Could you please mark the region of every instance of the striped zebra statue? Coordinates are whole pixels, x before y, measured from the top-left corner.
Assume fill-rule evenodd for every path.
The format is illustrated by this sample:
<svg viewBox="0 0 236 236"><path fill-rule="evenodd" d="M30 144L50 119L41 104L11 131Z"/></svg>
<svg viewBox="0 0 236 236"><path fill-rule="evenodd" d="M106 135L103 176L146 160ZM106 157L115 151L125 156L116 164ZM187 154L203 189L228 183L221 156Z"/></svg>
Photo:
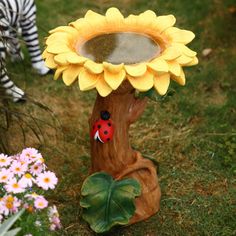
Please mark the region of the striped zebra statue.
<svg viewBox="0 0 236 236"><path fill-rule="evenodd" d="M20 42L18 36L19 32L21 32L21 35L26 44L31 60L32 66L38 74L43 75L47 74L50 70L44 65L44 61L42 60L38 37L36 22L36 8L34 0L0 0L0 67L0 84L5 90L8 95L12 96L14 102L24 101L26 99L24 97L25 93L21 89L16 86L12 80L8 77L6 67L5 65L6 53L10 54L12 62L23 60L24 56L21 50L20 46Z"/></svg>

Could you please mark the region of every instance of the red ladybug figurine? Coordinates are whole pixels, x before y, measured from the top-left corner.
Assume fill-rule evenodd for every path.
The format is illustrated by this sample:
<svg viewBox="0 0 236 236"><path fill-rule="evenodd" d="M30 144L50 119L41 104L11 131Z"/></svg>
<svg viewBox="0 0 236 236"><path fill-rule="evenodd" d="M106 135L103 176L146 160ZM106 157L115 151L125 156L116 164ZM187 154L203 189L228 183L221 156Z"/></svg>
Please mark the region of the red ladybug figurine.
<svg viewBox="0 0 236 236"><path fill-rule="evenodd" d="M92 128L91 135L92 138L94 138L94 140L101 141L99 142L105 143L111 140L112 140L114 131L114 127L110 118L110 113L107 111L102 111L101 114L101 118L97 121L94 124Z"/></svg>

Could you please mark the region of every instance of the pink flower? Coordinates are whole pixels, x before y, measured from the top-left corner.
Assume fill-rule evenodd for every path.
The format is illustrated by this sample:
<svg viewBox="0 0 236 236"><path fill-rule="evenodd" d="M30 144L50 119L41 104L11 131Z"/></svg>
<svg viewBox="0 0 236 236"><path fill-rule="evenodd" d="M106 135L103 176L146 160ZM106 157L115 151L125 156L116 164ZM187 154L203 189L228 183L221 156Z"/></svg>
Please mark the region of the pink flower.
<svg viewBox="0 0 236 236"><path fill-rule="evenodd" d="M5 183L10 179L13 177L13 173L9 170L5 168L2 168L0 171L0 183Z"/></svg>
<svg viewBox="0 0 236 236"><path fill-rule="evenodd" d="M35 179L33 178L31 174L27 173L23 175L23 176L19 181L19 182L24 188L28 187L32 187L32 186L35 181Z"/></svg>
<svg viewBox="0 0 236 236"><path fill-rule="evenodd" d="M44 189L44 190L48 190L50 187L50 189L54 189L56 184L57 184L58 180L54 173L50 171L46 171L46 172L39 174L36 180L38 186Z"/></svg>
<svg viewBox="0 0 236 236"><path fill-rule="evenodd" d="M20 201L17 197L13 197L12 195L8 195L4 197L1 200L0 206L1 210L1 214L4 214L6 216L10 213L14 213L18 212L18 210L21 205L21 199Z"/></svg>
<svg viewBox="0 0 236 236"><path fill-rule="evenodd" d="M37 200L34 201L34 205L36 209L43 209L47 207L48 205L48 201L42 196L39 197L35 199Z"/></svg>
<svg viewBox="0 0 236 236"><path fill-rule="evenodd" d="M12 178L12 179L8 181L6 185L4 186L7 192L17 193L21 193L25 191L24 186L19 182L17 182L16 178Z"/></svg>
<svg viewBox="0 0 236 236"><path fill-rule="evenodd" d="M43 166L39 164L33 164L35 165L31 166L30 171L31 174L36 175L40 174L43 170Z"/></svg>
<svg viewBox="0 0 236 236"><path fill-rule="evenodd" d="M11 157L6 156L8 155L0 154L0 167L6 166L10 165L12 160Z"/></svg>
<svg viewBox="0 0 236 236"><path fill-rule="evenodd" d="M51 223L50 228L51 231L53 231L57 229L60 229L62 227L61 224L59 217L59 214L55 205L51 207L49 207L48 212L49 222Z"/></svg>
<svg viewBox="0 0 236 236"><path fill-rule="evenodd" d="M42 159L42 155L38 152L39 151L33 148L27 148L25 149L24 149L20 155L20 160L24 162L29 163L35 162L40 159Z"/></svg>
<svg viewBox="0 0 236 236"><path fill-rule="evenodd" d="M27 171L28 167L27 164L23 164L17 161L14 161L11 166L10 169L13 173L19 175L17 176L21 176Z"/></svg>

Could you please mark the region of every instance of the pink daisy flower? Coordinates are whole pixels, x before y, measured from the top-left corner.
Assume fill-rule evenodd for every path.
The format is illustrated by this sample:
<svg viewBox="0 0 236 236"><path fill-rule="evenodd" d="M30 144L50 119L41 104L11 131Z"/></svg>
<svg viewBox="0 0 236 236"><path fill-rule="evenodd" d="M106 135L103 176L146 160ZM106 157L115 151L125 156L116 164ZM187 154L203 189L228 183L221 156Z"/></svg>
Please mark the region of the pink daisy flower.
<svg viewBox="0 0 236 236"><path fill-rule="evenodd" d="M19 182L17 182L16 178L12 178L12 179L8 181L6 185L4 186L7 192L17 193L21 193L25 191L24 186Z"/></svg>
<svg viewBox="0 0 236 236"><path fill-rule="evenodd" d="M9 169L3 168L0 170L0 183L5 183L14 176L13 175L13 174Z"/></svg>
<svg viewBox="0 0 236 236"><path fill-rule="evenodd" d="M20 159L21 161L29 164L30 163L38 161L40 159L42 159L42 155L39 153L37 152L39 151L33 148L27 148L25 149L24 149L20 155Z"/></svg>
<svg viewBox="0 0 236 236"><path fill-rule="evenodd" d="M41 197L36 198L34 202L34 205L36 209L43 209L47 207L48 206L48 202L43 196L39 196Z"/></svg>
<svg viewBox="0 0 236 236"><path fill-rule="evenodd" d="M27 174L24 174L20 180L19 179L19 183L25 188L28 187L32 187L34 182L35 182L35 180L30 173L25 173Z"/></svg>
<svg viewBox="0 0 236 236"><path fill-rule="evenodd" d="M21 164L20 162L16 161L14 161L11 166L10 169L13 173L19 175L17 176L21 176L27 171L28 167L27 164Z"/></svg>
<svg viewBox="0 0 236 236"><path fill-rule="evenodd" d="M6 156L8 155L0 154L0 167L10 166L8 165L10 165L12 160L11 157Z"/></svg>
<svg viewBox="0 0 236 236"><path fill-rule="evenodd" d="M53 172L49 171L46 171L46 172L39 174L36 180L38 186L44 189L44 190L48 190L50 187L50 189L54 189L56 184L57 184L58 180L56 176Z"/></svg>
<svg viewBox="0 0 236 236"><path fill-rule="evenodd" d="M40 174L43 170L43 166L39 164L35 164L31 166L30 169L30 173L34 175L36 175Z"/></svg>
<svg viewBox="0 0 236 236"><path fill-rule="evenodd" d="M21 205L21 199L20 201L17 197L13 197L12 195L8 195L4 197L1 201L1 206L2 214L6 215L5 216L9 215L9 213L14 213L18 212L18 210Z"/></svg>

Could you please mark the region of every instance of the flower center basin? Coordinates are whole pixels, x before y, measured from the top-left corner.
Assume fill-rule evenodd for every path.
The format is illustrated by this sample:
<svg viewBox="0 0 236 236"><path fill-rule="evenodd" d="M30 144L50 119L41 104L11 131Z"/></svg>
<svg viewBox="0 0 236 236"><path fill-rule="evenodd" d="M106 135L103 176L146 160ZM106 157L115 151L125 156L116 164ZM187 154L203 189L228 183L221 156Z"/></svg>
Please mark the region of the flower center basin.
<svg viewBox="0 0 236 236"><path fill-rule="evenodd" d="M88 58L98 63L101 63L105 61L114 64L122 64L120 63L129 64L134 64L151 60L157 56L161 53L161 48L159 44L147 35L130 32L121 32L117 33L112 33L100 35L96 36L80 45L77 45L76 49L78 54Z"/></svg>

